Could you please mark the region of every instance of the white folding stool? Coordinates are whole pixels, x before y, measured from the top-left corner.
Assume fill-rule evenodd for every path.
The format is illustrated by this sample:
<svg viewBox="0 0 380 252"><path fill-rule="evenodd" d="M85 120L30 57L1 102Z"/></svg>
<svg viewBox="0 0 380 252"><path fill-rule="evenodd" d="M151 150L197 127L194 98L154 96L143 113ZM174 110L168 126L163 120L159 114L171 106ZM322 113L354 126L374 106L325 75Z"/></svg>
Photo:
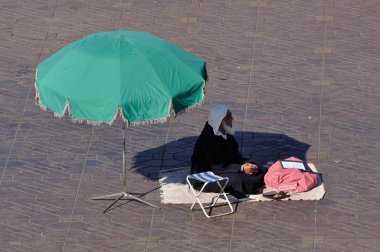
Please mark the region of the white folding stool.
<svg viewBox="0 0 380 252"><path fill-rule="evenodd" d="M198 202L198 203L202 209L206 217L209 218L226 215L231 214L235 211L234 210L229 199L228 198L224 190L229 180L229 178L227 177L223 177L216 175L212 172L205 172L201 173L193 174L187 176L186 179L189 186L195 197L194 201L190 209L193 210L195 203ZM204 207L202 203L199 198L205 188L209 183L217 183L220 189L220 191L214 202L214 197L212 200L210 205ZM211 216L211 214L208 214L205 209L210 209L215 206L221 195L223 195L228 204L230 208L230 211L224 213L218 214ZM190 180L194 180L199 181L204 183L202 187L198 193L196 191L190 181ZM223 187L221 184L222 181L225 181Z"/></svg>

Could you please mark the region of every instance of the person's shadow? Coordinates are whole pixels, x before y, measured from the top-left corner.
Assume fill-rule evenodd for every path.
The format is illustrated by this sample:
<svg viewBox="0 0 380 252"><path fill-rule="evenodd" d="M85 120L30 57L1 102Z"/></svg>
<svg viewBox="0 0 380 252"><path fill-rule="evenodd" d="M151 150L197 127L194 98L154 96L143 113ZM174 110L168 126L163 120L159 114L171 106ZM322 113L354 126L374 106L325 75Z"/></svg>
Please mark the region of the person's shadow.
<svg viewBox="0 0 380 252"><path fill-rule="evenodd" d="M189 136L173 141L161 146L143 151L134 156L132 170L137 172L152 180L158 180L160 177L160 173L164 173L181 171L190 174L191 160L191 156L193 152L194 146L198 136ZM239 144L240 150L243 156L251 160L260 165L267 163L269 161L275 161L292 156L299 158L307 162L306 155L309 145L287 136L283 134L253 132L245 132L237 131L235 137ZM178 181L176 182L184 183L184 181Z"/></svg>

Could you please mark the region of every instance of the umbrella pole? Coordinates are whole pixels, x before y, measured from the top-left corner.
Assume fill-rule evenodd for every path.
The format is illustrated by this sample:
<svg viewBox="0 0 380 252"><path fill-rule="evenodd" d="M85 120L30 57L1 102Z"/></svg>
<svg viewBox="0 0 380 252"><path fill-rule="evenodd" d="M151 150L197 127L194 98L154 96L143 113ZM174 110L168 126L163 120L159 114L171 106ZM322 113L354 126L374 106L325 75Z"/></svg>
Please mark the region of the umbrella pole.
<svg viewBox="0 0 380 252"><path fill-rule="evenodd" d="M96 197L95 198L91 198L91 200L102 200L110 197L115 198L113 202L102 212L105 213L115 204L120 200L124 198L128 198L131 200L135 200L139 202L150 206L155 208L159 208L159 207L144 200L136 196L132 195L132 193L130 193L126 192L126 175L125 154L125 144L126 140L125 135L125 124L123 124L123 166L122 173L123 179L122 177L123 182L122 183L123 187L123 191L119 193L110 194Z"/></svg>

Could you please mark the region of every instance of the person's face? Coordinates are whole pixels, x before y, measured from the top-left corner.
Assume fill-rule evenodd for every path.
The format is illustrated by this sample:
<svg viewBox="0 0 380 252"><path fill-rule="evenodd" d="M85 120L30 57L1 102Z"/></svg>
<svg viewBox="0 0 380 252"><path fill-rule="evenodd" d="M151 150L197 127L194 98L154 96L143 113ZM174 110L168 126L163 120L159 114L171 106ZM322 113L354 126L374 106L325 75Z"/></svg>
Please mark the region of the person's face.
<svg viewBox="0 0 380 252"><path fill-rule="evenodd" d="M228 110L226 115L223 120L227 126L232 127L233 118L232 113Z"/></svg>

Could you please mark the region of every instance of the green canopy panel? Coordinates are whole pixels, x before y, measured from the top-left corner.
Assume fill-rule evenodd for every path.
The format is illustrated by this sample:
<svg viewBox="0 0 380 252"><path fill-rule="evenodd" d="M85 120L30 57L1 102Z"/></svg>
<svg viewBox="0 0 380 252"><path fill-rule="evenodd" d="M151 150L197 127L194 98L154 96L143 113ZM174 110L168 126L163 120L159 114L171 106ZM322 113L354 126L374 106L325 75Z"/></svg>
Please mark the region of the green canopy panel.
<svg viewBox="0 0 380 252"><path fill-rule="evenodd" d="M40 63L37 68L35 85L36 91L36 101L41 108L53 111L56 116L61 117L67 112L74 121L85 122L93 124L105 123L112 124L117 115L121 115L124 121L133 124L163 122L170 116L170 112L177 114L201 103L204 97L204 87L207 76L205 62L200 58L186 51L171 43L154 36L149 33L123 30L95 33L72 43L64 47Z"/></svg>

